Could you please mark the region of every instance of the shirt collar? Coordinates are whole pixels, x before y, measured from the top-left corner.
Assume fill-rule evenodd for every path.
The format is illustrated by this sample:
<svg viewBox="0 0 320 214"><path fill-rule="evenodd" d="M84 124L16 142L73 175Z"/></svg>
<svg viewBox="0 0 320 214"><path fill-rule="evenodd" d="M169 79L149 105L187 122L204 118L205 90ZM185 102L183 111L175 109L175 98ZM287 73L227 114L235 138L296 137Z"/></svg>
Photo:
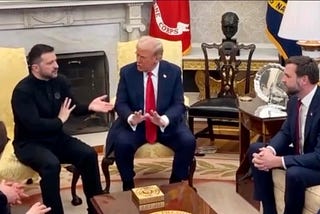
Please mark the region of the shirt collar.
<svg viewBox="0 0 320 214"><path fill-rule="evenodd" d="M151 70L152 73L154 77L157 77L159 72L159 62L158 62L153 70ZM147 72L145 72L145 76L147 76Z"/></svg>
<svg viewBox="0 0 320 214"><path fill-rule="evenodd" d="M317 87L316 85L303 99L301 99L302 104L307 107L309 108L310 105L313 97L316 91Z"/></svg>

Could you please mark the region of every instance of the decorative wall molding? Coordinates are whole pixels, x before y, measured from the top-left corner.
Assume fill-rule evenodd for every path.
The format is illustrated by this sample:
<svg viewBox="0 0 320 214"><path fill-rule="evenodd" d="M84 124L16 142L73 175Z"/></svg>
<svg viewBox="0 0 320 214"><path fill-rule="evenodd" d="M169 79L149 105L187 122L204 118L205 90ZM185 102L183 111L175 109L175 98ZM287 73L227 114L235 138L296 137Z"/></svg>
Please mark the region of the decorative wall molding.
<svg viewBox="0 0 320 214"><path fill-rule="evenodd" d="M113 1L115 0L99 1L57 1L37 0L31 0L27 1L0 1L0 10L15 9L13 10L20 9L41 8L62 7L72 7L79 6L106 5L122 4L133 3L141 3L152 2L152 0L119 0Z"/></svg>
<svg viewBox="0 0 320 214"><path fill-rule="evenodd" d="M110 0L100 1L78 1L72 0L58 1L46 0L4 1L0 1L0 42L1 46L12 47L25 47L27 52L31 46L36 43L46 43L54 46L57 53L78 52L85 51L104 50L108 57L110 72L110 96L114 96L116 91L118 75L116 64L116 45L118 41L124 41L136 39L146 32L149 25L152 0L122 0L114 1ZM220 28L221 16L225 11L234 11L240 16L239 31L236 36L239 43L269 43L264 33L265 24L264 24L267 1L190 1L191 21L191 29L193 49L190 55L184 57L183 66L185 70L199 70L203 67L202 54L198 54L198 50L201 42L220 42L223 35ZM266 55L278 56L273 47L272 53ZM260 58L263 62L264 57Z"/></svg>
<svg viewBox="0 0 320 214"><path fill-rule="evenodd" d="M127 40L131 40L138 39L141 34L142 31L143 33L146 29L146 27L142 22L142 13L141 9L142 3L131 3L126 5L128 6L127 13L127 18L126 22L124 26L129 35L129 39Z"/></svg>
<svg viewBox="0 0 320 214"><path fill-rule="evenodd" d="M145 30L145 26L142 21L142 7L144 6L144 2L151 2L151 0L141 0L139 1L74 1L70 2L64 1L55 1L49 2L33 1L29 3L6 3L0 2L0 30L7 30L33 28L52 27L62 27L74 25L88 25L97 24L120 23L124 28L130 37L131 34L138 35Z"/></svg>
<svg viewBox="0 0 320 214"><path fill-rule="evenodd" d="M72 13L70 8L44 8L39 11L37 10L39 9L33 9L25 11L23 18L24 22L24 26L25 28L46 27L67 26L72 25L73 23L74 17Z"/></svg>

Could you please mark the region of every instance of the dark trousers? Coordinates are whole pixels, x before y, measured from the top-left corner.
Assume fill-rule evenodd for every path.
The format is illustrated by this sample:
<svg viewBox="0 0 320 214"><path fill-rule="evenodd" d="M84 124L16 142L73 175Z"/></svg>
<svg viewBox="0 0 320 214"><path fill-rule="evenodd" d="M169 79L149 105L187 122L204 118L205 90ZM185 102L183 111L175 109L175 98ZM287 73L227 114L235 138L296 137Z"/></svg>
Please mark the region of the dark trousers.
<svg viewBox="0 0 320 214"><path fill-rule="evenodd" d="M304 206L305 196L305 189L311 186L318 185L320 184L320 171L306 168L299 166L293 166L286 169L285 184L285 207L284 214L301 214ZM259 170L252 164L252 155L254 152L258 152L259 148L263 147L265 145L262 143L255 143L250 145L248 152L253 177L254 181L254 189L255 187L254 195L255 199L261 201L264 209L263 214L277 214L273 189L272 170L267 172ZM293 154L292 148L288 148L287 154ZM277 154L281 156L285 154Z"/></svg>
<svg viewBox="0 0 320 214"><path fill-rule="evenodd" d="M64 214L60 194L60 180L59 176L61 167L60 164L65 163L73 164L79 171L82 179L83 189L86 196L88 207L88 213L95 213L92 205L90 201L90 198L97 194L101 194L102 190L98 165L97 154L93 148L77 139L69 136L62 136L55 142L33 142L20 142L14 144L15 152L17 157L21 162L30 167L37 172L38 172L41 178L40 185L42 194L43 202L45 205L52 208L50 213L55 214Z"/></svg>
<svg viewBox="0 0 320 214"><path fill-rule="evenodd" d="M185 126L181 126L173 132L166 132L162 133L159 129L158 133L158 137L157 141L173 150L175 154L172 166L172 172L170 178L170 183L177 182L184 180L187 180L189 175L189 168L192 162L193 156L194 158L195 146L196 146L194 137L190 130ZM144 128L143 126L135 131L133 131L125 127L120 130L117 135L111 135L117 139L114 139L114 144L115 160L121 177L123 182L123 189L126 190L133 188L133 179L135 175L134 169L134 155L137 149L146 142Z"/></svg>

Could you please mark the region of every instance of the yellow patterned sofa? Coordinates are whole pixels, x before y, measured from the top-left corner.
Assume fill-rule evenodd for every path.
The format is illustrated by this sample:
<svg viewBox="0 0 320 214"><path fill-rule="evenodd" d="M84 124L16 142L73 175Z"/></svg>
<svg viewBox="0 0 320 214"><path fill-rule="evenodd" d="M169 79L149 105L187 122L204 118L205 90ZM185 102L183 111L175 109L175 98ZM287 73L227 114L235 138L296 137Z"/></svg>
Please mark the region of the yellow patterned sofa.
<svg viewBox="0 0 320 214"><path fill-rule="evenodd" d="M279 214L283 213L284 207L284 199L285 179L285 171L280 169L276 169L272 171L273 180L274 184L274 191L276 203L278 214ZM305 193L305 205L304 207L303 214L316 214L320 208L320 185L318 185L313 187L307 188L307 189Z"/></svg>
<svg viewBox="0 0 320 214"><path fill-rule="evenodd" d="M14 136L14 123L11 105L11 98L13 90L16 84L28 74L28 70L24 48L4 48L0 47L0 83L1 87L0 106L0 179L9 180L19 182L24 182L32 178L37 179L39 176L34 170L18 161L14 153L14 149L12 144L12 140ZM71 166L67 164L66 169L72 172L74 172L71 187L72 201L70 202L74 205L80 205L83 201L76 194L76 185L79 175L77 171Z"/></svg>
<svg viewBox="0 0 320 214"><path fill-rule="evenodd" d="M25 55L25 50L22 48L0 48L0 83L1 87L0 106L0 119L6 127L7 131L7 137L10 139L6 145L0 159L0 179L13 180L21 182L23 180L37 176L37 174L31 168L24 165L19 162L15 157L12 144L14 123L13 120L13 116L10 102L13 89L18 82L19 81L28 74L27 69L27 65Z"/></svg>

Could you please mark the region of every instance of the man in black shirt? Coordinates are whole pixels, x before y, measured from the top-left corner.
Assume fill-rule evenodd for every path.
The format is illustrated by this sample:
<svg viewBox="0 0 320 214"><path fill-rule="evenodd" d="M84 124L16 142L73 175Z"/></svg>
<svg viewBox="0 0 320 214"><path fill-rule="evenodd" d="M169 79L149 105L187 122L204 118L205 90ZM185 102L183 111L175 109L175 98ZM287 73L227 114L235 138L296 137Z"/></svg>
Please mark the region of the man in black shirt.
<svg viewBox="0 0 320 214"><path fill-rule="evenodd" d="M13 92L11 101L14 117L15 126L13 143L16 156L23 163L38 172L41 178L40 184L41 188L43 201L46 206L51 207L51 213L58 214L63 214L63 209L60 194L60 180L59 176L61 167L60 163L72 163L79 171L82 178L84 192L86 196L88 205L88 213L95 213L94 209L90 201L92 196L102 193L96 150L78 139L65 134L62 128L71 113L78 115L88 114L92 112L108 112L114 106L104 101L106 95L96 98L88 105L82 105L76 102L70 91L70 87L66 80L63 76L58 75L58 66L53 47L42 44L38 44L33 46L28 55L28 62L30 74L18 83Z"/></svg>

